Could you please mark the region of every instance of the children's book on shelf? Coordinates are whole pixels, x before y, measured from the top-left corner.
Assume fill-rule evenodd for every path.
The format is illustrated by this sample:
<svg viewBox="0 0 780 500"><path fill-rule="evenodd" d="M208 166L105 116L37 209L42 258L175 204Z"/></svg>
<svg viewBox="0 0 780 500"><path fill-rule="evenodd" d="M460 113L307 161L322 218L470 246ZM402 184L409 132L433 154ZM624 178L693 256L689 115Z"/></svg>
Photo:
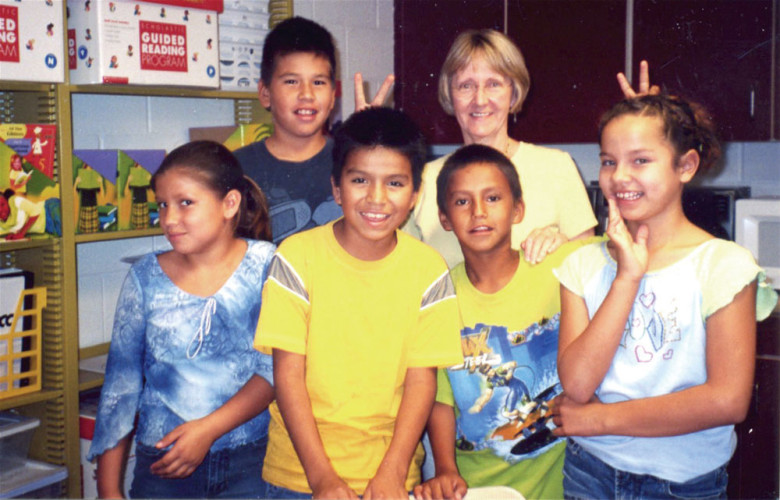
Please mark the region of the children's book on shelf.
<svg viewBox="0 0 780 500"><path fill-rule="evenodd" d="M61 236L61 213L58 184L54 180L54 156L56 141L56 126L48 124L1 124L0 129L0 244L5 241Z"/></svg>
<svg viewBox="0 0 780 500"><path fill-rule="evenodd" d="M116 185L119 150L73 150L73 159L74 212L77 233L88 233L114 231L118 230L118 203Z"/></svg>
<svg viewBox="0 0 780 500"><path fill-rule="evenodd" d="M118 212L118 230L141 229L159 227L159 212L150 183L151 177L158 169L166 154L164 150L119 150L117 157L117 174L116 185Z"/></svg>
<svg viewBox="0 0 780 500"><path fill-rule="evenodd" d="M0 140L13 150L28 164L44 174L52 180L53 174L57 127L53 124L39 124L5 123L0 125ZM31 173L26 170L26 174Z"/></svg>
<svg viewBox="0 0 780 500"><path fill-rule="evenodd" d="M224 144L231 152L237 149L252 143L261 141L272 134L273 128L269 118L269 123L261 123L243 124L235 126L207 127L189 128L189 140L212 140Z"/></svg>

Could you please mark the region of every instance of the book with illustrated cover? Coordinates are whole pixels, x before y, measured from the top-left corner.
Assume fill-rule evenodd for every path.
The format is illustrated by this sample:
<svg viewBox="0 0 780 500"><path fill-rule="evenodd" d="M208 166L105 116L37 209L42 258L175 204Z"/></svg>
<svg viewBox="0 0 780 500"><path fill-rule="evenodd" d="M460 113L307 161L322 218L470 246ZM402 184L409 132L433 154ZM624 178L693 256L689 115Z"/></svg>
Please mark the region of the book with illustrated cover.
<svg viewBox="0 0 780 500"><path fill-rule="evenodd" d="M59 185L53 180L53 167L56 132L56 127L52 125L22 124L1 124L0 129L0 241L42 238L61 235L61 212L59 194Z"/></svg>

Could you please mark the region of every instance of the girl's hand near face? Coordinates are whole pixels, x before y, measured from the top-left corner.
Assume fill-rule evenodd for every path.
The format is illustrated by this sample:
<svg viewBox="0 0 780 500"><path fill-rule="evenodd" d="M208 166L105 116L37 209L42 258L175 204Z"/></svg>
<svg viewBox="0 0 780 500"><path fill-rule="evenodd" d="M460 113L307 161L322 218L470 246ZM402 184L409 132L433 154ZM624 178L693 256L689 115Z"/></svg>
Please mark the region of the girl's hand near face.
<svg viewBox="0 0 780 500"><path fill-rule="evenodd" d="M610 240L609 245L615 252L614 256L618 264L617 279L623 278L639 282L647 271L649 259L647 245L649 230L644 224L639 227L635 237L629 231L621 215L614 198L610 197L608 201L609 213L606 233Z"/></svg>

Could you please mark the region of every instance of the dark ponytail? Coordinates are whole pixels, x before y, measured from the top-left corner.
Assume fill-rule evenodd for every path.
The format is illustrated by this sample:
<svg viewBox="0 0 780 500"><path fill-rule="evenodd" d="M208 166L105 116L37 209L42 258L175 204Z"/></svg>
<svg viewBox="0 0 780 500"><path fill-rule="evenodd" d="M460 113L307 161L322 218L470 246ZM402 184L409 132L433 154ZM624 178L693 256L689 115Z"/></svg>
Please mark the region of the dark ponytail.
<svg viewBox="0 0 780 500"><path fill-rule="evenodd" d="M250 178L244 174L239 190L242 196L242 200L236 227L236 234L242 237L268 241L272 241L272 234L269 211L266 196L258 185Z"/></svg>

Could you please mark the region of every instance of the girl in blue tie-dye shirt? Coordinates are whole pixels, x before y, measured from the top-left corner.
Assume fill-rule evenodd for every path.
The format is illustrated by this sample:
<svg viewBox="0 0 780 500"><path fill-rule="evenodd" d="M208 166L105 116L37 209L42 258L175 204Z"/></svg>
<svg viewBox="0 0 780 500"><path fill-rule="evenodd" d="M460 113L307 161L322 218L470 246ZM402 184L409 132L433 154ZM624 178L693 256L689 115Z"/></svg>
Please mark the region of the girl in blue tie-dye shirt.
<svg viewBox="0 0 780 500"><path fill-rule="evenodd" d="M261 289L273 251L265 197L256 185L245 177L237 160L226 148L212 141L196 141L177 148L168 155L151 181L160 210L160 224L173 250L146 255L133 264L123 285L118 302L106 374L90 457L98 456L98 490L101 497L121 497L120 478L131 435L135 429L136 463L130 495L134 497L196 498L217 497L251 497L264 490L261 476L269 417L266 408L274 396L271 358L254 350L252 343L261 304Z"/></svg>

